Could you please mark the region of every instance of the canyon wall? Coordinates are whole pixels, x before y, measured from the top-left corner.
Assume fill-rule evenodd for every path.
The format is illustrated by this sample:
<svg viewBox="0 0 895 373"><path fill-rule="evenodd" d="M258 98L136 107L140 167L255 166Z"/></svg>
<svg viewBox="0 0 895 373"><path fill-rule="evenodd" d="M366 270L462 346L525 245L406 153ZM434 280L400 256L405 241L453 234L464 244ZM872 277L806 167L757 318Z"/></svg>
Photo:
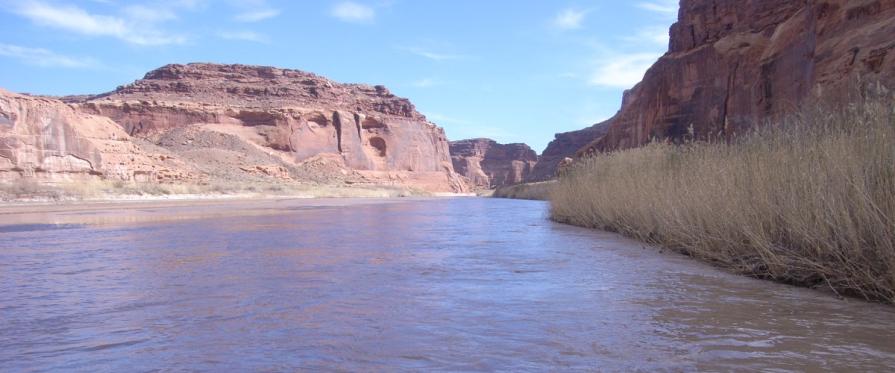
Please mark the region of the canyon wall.
<svg viewBox="0 0 895 373"><path fill-rule="evenodd" d="M117 136L138 139L160 148L185 161L201 174L213 179L240 181L269 178L282 180L384 184L407 186L435 192L463 192L466 188L462 179L454 172L444 131L417 112L409 100L394 95L382 86L337 83L322 77L301 71L258 66L195 63L184 65L168 65L147 73L144 78L107 93L93 96L72 96L60 98L69 105L48 98L40 101L72 116L79 116L117 128ZM90 157L105 157L105 151L90 148ZM63 121L58 128L80 127ZM40 152L45 144L39 143L34 145Z"/></svg>
<svg viewBox="0 0 895 373"><path fill-rule="evenodd" d="M466 177L475 188L493 188L520 183L526 178L538 161L538 156L531 148L524 144L500 144L491 139L480 138L450 142L450 151L454 169L460 174Z"/></svg>
<svg viewBox="0 0 895 373"><path fill-rule="evenodd" d="M611 119L588 129L559 134L544 152L545 158L528 180L542 180L554 174L556 165L563 157L637 147L655 139L726 139L746 129L790 113L817 97L832 97L853 90L855 85L880 82L892 88L895 79L895 0L682 0L677 22L671 27L669 51L648 70L640 83L625 93L620 111Z"/></svg>
<svg viewBox="0 0 895 373"><path fill-rule="evenodd" d="M185 163L166 153L148 151L137 143L117 124L108 118L79 112L59 100L21 95L0 90L0 181L8 181L23 178L29 178L40 181L75 181L99 178L124 181L157 182L195 182L203 177Z"/></svg>

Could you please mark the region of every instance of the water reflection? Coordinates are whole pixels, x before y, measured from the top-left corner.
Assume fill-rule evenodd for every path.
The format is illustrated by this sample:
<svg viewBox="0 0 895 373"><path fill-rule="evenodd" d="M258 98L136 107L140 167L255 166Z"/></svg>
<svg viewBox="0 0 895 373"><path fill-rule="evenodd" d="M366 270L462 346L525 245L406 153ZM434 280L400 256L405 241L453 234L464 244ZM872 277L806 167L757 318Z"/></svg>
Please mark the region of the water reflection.
<svg viewBox="0 0 895 373"><path fill-rule="evenodd" d="M191 370L432 370L673 370L787 369L882 370L895 366L895 349L891 335L895 322L891 308L835 299L824 294L729 275L672 254L662 254L611 234L553 224L544 219L546 206L538 202L477 199L458 199L325 207L263 202L237 207L153 208L133 213L133 223L108 217L127 215L127 211L91 213L94 224L73 229L9 230L0 233L0 371L187 369ZM158 219L168 213L189 218Z"/></svg>

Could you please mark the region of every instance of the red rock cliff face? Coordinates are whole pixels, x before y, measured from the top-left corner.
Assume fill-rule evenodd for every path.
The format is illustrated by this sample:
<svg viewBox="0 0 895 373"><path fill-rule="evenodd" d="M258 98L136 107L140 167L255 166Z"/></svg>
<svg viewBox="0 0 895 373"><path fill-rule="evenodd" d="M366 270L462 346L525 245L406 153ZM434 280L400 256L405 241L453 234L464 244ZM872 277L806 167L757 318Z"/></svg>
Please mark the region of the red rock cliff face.
<svg viewBox="0 0 895 373"><path fill-rule="evenodd" d="M670 29L670 50L645 73L643 81L626 93L620 112L604 124L606 131L583 130L557 135L557 139L544 152L568 157L576 153L608 151L640 146L654 138L680 140L692 131L696 139L727 138L747 128L793 111L813 96L844 90L859 76L866 81L880 81L891 87L895 77L895 0L681 0L678 21ZM540 178L552 176L555 162L543 163L533 176Z"/></svg>
<svg viewBox="0 0 895 373"><path fill-rule="evenodd" d="M301 71L258 66L198 64L168 65L150 72L142 79L106 94L89 97L73 97L66 99L84 112L109 117L123 127L127 134L161 144L178 142L176 138L184 137L186 146L196 139L216 152L237 150L248 147L271 156L276 167L289 167L311 161L337 162L342 169L361 173L367 180L411 185L434 191L461 191L465 188L453 170L446 137L442 129L427 121L408 100L391 94L385 87L337 83L325 78ZM211 133L223 134L245 143L229 147L208 139ZM233 167L255 169L255 165L239 163ZM213 157L207 152L200 159Z"/></svg>
<svg viewBox="0 0 895 373"><path fill-rule="evenodd" d="M163 182L168 181L195 181L202 176L184 163L166 154L158 154L147 151L133 142L131 137L109 118L81 113L58 100L21 95L0 90L0 181L8 181L26 178L49 182L71 180L109 179L127 181Z"/></svg>
<svg viewBox="0 0 895 373"><path fill-rule="evenodd" d="M463 140L450 142L450 148L451 156L455 170L462 175L468 178L475 187L484 188L492 188L519 183L526 178L538 161L538 156L531 148L524 144L500 144L490 139L480 138L478 139Z"/></svg>

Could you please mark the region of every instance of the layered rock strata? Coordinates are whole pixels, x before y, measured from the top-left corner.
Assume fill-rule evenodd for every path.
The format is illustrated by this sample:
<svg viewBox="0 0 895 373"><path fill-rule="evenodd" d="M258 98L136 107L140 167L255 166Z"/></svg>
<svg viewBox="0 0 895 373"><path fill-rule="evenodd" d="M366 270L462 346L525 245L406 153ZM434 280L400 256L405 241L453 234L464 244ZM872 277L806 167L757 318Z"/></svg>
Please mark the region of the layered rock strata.
<svg viewBox="0 0 895 373"><path fill-rule="evenodd" d="M527 177L538 161L538 156L531 148L524 144L517 143L511 144L500 144L490 139L481 138L450 142L450 150L454 169L460 174L468 178L471 184L478 188L493 188L520 183Z"/></svg>
<svg viewBox="0 0 895 373"><path fill-rule="evenodd" d="M13 180L25 178L48 182L87 180L98 178L123 181L154 182L188 182L200 180L203 176L184 162L163 151L155 152L148 150L132 138L117 124L108 118L80 112L59 100L22 95L0 90L0 180Z"/></svg>
<svg viewBox="0 0 895 373"><path fill-rule="evenodd" d="M426 120L407 99L395 96L386 87L339 83L302 71L259 66L194 63L185 65L168 65L147 73L144 78L101 95L62 97L64 103L49 99L32 99L31 103L58 108L60 118L50 128L18 123L15 118L4 121L29 130L30 135L53 136L46 131L80 131L77 116L90 123L102 123L104 131L114 131L116 137L140 139L171 152L205 176L224 180L261 179L332 181L330 176L352 183L394 184L438 192L465 191L462 179L454 173L444 130ZM71 149L79 159L89 160L92 168L98 167L92 162L104 156L107 150L65 143L63 153ZM59 152L55 143L34 143L36 152ZM6 153L15 159L29 157L17 147L6 146ZM72 158L70 163L85 166Z"/></svg>

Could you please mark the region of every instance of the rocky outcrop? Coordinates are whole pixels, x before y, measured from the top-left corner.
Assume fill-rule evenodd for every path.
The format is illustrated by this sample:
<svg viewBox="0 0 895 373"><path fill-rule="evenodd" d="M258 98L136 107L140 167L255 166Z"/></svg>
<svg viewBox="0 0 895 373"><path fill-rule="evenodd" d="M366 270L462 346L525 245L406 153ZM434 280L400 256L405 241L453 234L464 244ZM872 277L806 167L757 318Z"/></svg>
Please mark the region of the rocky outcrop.
<svg viewBox="0 0 895 373"><path fill-rule="evenodd" d="M325 78L301 71L258 66L198 64L168 65L148 73L142 79L111 92L95 96L71 96L62 99L81 112L110 118L122 128L127 135L160 145L189 160L195 160L200 169L212 176L231 178L236 170L242 175L268 175L283 179L290 169L302 168L308 161L324 159L346 173L356 171L365 182L408 185L434 191L462 191L466 188L453 170L446 137L442 129L427 121L407 99L395 96L382 86L337 83Z"/></svg>
<svg viewBox="0 0 895 373"><path fill-rule="evenodd" d="M670 29L670 50L646 72L643 81L625 93L621 110L603 125L605 132L591 129L558 135L543 154L559 157L637 147L655 139L726 139L746 129L792 112L818 96L831 97L851 89L859 76L862 82L881 82L891 87L895 78L895 0L682 0L678 20ZM553 162L546 162L532 177L539 179L551 174Z"/></svg>
<svg viewBox="0 0 895 373"><path fill-rule="evenodd" d="M508 144L500 144L490 139L480 138L450 142L450 151L454 169L460 174L468 178L475 187L482 188L493 188L520 183L525 179L538 162L538 155L528 146L520 143Z"/></svg>
<svg viewBox="0 0 895 373"><path fill-rule="evenodd" d="M26 96L0 90L0 182L28 178L48 182L102 179L149 182L179 182L200 180L203 176L183 162L165 153L154 153L147 151L133 140L121 127L108 118L79 112L62 102L54 99Z"/></svg>

